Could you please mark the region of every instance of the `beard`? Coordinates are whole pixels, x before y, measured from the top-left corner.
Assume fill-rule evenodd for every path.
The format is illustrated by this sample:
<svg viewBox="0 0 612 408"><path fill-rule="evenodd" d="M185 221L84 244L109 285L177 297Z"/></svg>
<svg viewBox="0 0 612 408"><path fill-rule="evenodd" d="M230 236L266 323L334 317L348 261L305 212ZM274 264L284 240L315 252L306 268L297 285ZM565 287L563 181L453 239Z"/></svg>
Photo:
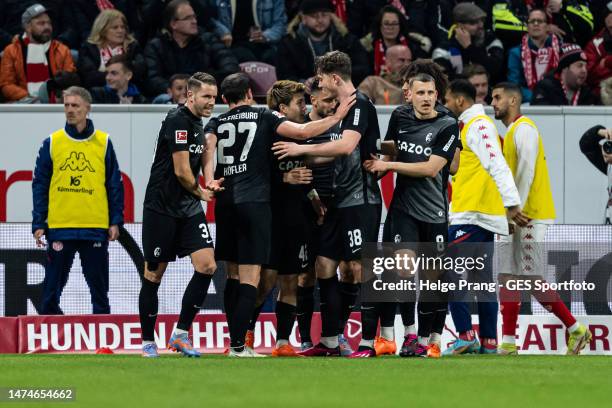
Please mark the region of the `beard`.
<svg viewBox="0 0 612 408"><path fill-rule="evenodd" d="M51 39L51 33L49 32L43 32L39 34L36 34L32 33L31 35L32 39L38 43L43 44L47 42Z"/></svg>
<svg viewBox="0 0 612 408"><path fill-rule="evenodd" d="M484 45L485 39L485 32L483 31L479 31L474 35L472 37L472 42L473 40L475 46L480 47L481 47Z"/></svg>

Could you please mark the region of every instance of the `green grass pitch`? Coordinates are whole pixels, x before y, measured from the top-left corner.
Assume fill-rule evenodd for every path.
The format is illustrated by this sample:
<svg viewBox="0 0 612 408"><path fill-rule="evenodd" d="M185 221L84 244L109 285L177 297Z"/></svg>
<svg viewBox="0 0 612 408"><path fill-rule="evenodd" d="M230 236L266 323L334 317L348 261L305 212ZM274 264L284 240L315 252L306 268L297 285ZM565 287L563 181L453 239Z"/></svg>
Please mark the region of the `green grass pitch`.
<svg viewBox="0 0 612 408"><path fill-rule="evenodd" d="M395 357L355 360L340 358L231 359L223 356L205 356L196 360L173 355L164 355L158 359L144 359L137 355L1 355L0 360L0 387L70 387L76 389L76 401L60 403L0 403L7 407L145 407L268 407L363 407L384 408L393 406L410 407L553 407L557 408L576 406L596 408L610 406L612 383L612 359L604 356L521 356L515 357L487 356L469 356L437 359L402 359Z"/></svg>

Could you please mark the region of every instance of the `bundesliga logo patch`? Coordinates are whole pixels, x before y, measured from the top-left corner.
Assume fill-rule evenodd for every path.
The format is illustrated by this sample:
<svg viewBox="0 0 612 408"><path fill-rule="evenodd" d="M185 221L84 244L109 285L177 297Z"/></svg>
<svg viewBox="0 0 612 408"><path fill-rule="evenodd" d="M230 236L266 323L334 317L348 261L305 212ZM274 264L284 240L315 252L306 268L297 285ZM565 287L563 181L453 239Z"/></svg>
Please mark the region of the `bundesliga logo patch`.
<svg viewBox="0 0 612 408"><path fill-rule="evenodd" d="M175 131L175 142L178 144L187 144L187 137L188 133L187 130L179 130Z"/></svg>

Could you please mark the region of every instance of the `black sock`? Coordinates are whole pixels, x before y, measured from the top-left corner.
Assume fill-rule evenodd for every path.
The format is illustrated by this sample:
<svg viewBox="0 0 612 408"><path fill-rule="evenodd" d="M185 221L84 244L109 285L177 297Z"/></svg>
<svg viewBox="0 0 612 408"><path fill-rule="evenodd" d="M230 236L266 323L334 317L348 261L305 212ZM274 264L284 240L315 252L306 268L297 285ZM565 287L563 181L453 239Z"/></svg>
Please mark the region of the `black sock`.
<svg viewBox="0 0 612 408"><path fill-rule="evenodd" d="M431 331L440 334L442 334L445 324L448 308L448 304L444 302L438 302L435 306L435 310L433 322Z"/></svg>
<svg viewBox="0 0 612 408"><path fill-rule="evenodd" d="M377 307L376 303L364 302L361 306L362 335L362 339L367 340L374 340L375 338L378 325L378 314Z"/></svg>
<svg viewBox="0 0 612 408"><path fill-rule="evenodd" d="M227 278L226 285L224 291L224 299L223 297L224 304L224 308L226 316L226 320L228 324L228 330L232 320L233 312L236 302L236 298L239 284L239 280Z"/></svg>
<svg viewBox="0 0 612 408"><path fill-rule="evenodd" d="M152 282L143 277L142 282L141 290L139 294L139 311L142 336L142 341L154 341L154 331L158 309L158 295L157 293L161 283Z"/></svg>
<svg viewBox="0 0 612 408"><path fill-rule="evenodd" d="M195 271L185 290L182 300L182 305L177 326L178 329L184 330L188 331L193 321L204 301L213 275L207 275Z"/></svg>
<svg viewBox="0 0 612 408"><path fill-rule="evenodd" d="M237 351L241 351L241 349L244 345L245 337L255 304L257 295L257 287L247 284L239 284L237 295L237 302L233 311L232 322L230 326L230 331L231 347Z"/></svg>
<svg viewBox="0 0 612 408"><path fill-rule="evenodd" d="M395 318L396 314L397 304L396 302L379 302L378 305L378 309L380 320L381 327L394 327Z"/></svg>
<svg viewBox="0 0 612 408"><path fill-rule="evenodd" d="M289 340L289 337L293 328L295 318L296 306L295 306L279 301L276 304L277 331L277 340Z"/></svg>
<svg viewBox="0 0 612 408"><path fill-rule="evenodd" d="M298 286L297 291L297 303L296 312L301 341L304 342L312 342L311 335L311 324L314 308L314 286L306 287L302 287Z"/></svg>
<svg viewBox="0 0 612 408"><path fill-rule="evenodd" d="M256 324L262 309L264 305L264 303L260 304L262 305L256 306L255 306L251 317L249 321L249 323L248 330L254 331Z"/></svg>
<svg viewBox="0 0 612 408"><path fill-rule="evenodd" d="M434 319L436 314L435 311L437 304L438 303L433 301L423 293L417 305L418 315L418 337L429 337L431 333Z"/></svg>
<svg viewBox="0 0 612 408"><path fill-rule="evenodd" d="M335 274L333 277L325 279L318 278L320 293L320 305L322 325L322 337L332 337L338 335L338 328L340 317L340 301L338 293L338 279Z"/></svg>
<svg viewBox="0 0 612 408"><path fill-rule="evenodd" d="M339 332L341 334L343 334L347 322L353 309L359 294L360 287L359 283L355 284L343 282L339 282L339 289L341 306Z"/></svg>
<svg viewBox="0 0 612 408"><path fill-rule="evenodd" d="M409 302L399 302L400 313L402 318L402 322L404 326L410 326L415 324L415 307L416 305L414 301Z"/></svg>

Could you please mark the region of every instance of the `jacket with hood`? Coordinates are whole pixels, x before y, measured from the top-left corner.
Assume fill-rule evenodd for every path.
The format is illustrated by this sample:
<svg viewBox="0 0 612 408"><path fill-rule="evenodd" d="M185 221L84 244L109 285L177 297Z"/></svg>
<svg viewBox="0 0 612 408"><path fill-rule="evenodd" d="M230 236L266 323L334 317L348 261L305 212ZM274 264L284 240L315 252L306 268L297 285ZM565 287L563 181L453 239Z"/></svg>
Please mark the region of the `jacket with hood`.
<svg viewBox="0 0 612 408"><path fill-rule="evenodd" d="M588 43L584 50L587 58L587 67L588 75L587 79L594 92L598 95L600 94L600 82L612 77L612 36L605 27L603 30Z"/></svg>
<svg viewBox="0 0 612 408"><path fill-rule="evenodd" d="M277 78L280 78L303 82L314 75L314 66L315 52L306 27L301 24L300 14L288 25L288 34L281 40L278 50ZM334 14L327 40L326 52L337 50L347 53L352 60L352 80L354 84L359 84L370 72L370 62L367 53L357 37L349 33L345 25Z"/></svg>

